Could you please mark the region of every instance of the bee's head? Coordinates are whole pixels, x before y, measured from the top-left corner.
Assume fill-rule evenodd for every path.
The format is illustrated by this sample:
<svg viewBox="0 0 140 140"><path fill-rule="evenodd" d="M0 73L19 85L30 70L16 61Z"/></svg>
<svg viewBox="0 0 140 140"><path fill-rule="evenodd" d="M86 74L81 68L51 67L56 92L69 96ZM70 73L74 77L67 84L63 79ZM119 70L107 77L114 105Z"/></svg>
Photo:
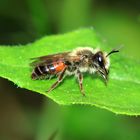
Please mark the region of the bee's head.
<svg viewBox="0 0 140 140"><path fill-rule="evenodd" d="M96 71L100 73L105 80L109 79L108 78L108 75L109 71L110 61L108 56L113 53L120 52L117 50L113 49L112 51L107 54L102 52L103 51L99 51L95 53L92 57L93 66L95 67Z"/></svg>
<svg viewBox="0 0 140 140"><path fill-rule="evenodd" d="M102 75L105 80L107 80L108 71L109 67L109 58L106 58L105 54L101 51L99 51L93 55L92 59L94 68L95 68L97 72L98 72Z"/></svg>

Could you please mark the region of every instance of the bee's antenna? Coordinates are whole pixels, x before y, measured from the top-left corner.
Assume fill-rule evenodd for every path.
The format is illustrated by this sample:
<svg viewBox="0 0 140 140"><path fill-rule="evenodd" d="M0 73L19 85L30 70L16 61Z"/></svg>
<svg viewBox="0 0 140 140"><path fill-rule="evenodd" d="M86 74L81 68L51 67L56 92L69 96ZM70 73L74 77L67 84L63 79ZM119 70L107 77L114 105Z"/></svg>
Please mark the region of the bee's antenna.
<svg viewBox="0 0 140 140"><path fill-rule="evenodd" d="M110 54L115 53L120 51L118 50L116 50L114 49L106 55L107 58Z"/></svg>
<svg viewBox="0 0 140 140"><path fill-rule="evenodd" d="M115 48L110 52L106 55L107 58L110 54L119 52L119 50L123 47L122 44L119 48Z"/></svg>

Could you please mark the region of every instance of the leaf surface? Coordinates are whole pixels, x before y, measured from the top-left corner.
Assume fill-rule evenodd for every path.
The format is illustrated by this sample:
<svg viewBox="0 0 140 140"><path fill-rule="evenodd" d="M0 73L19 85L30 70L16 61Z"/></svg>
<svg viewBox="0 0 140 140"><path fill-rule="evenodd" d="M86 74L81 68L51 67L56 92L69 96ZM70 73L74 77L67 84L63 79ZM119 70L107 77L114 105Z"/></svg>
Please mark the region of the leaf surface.
<svg viewBox="0 0 140 140"><path fill-rule="evenodd" d="M80 46L84 47L87 46L95 48L100 48L104 51L109 52L112 48L107 45L99 38L93 29L81 29L76 31L75 31L61 35L54 35L45 37L35 42L28 44L24 46L1 46L0 49L1 60L0 63L0 76L4 78L8 79L18 85L19 87L28 89L45 95L53 100L59 104L65 105L76 104L84 104L93 105L98 107L107 109L115 113L119 114L136 115L140 115L140 62L134 60L129 57L124 55L123 51L114 55L110 56L111 62L108 86L106 86L101 78L97 74L92 75L86 74L84 76L84 80L83 85L85 90L86 96L84 97L81 95L77 81L74 76L66 77L59 87L48 94L46 91L57 79L47 80L33 80L30 78L32 69L29 65L30 61L30 58L38 57L40 56L57 53L59 52L70 51Z"/></svg>

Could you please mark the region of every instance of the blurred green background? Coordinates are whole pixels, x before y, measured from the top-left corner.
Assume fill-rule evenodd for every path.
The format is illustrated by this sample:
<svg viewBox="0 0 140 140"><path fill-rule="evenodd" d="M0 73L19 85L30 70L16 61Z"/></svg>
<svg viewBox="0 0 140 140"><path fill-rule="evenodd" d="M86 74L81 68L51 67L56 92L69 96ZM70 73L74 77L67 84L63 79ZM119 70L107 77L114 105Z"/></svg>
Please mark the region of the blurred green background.
<svg viewBox="0 0 140 140"><path fill-rule="evenodd" d="M44 36L62 33L85 27L94 27L99 36L106 42L113 47L124 44L126 55L128 55L134 59L140 59L139 51L140 51L140 0L120 0L116 1L112 0L20 0L0 0L0 45L18 45L30 43ZM95 139L102 140L137 140L140 136L140 117L133 117L113 114L111 112L94 107L79 105L63 107L58 105L42 95L36 94L27 90L19 88L11 82L4 79L0 79L0 140L97 140Z"/></svg>

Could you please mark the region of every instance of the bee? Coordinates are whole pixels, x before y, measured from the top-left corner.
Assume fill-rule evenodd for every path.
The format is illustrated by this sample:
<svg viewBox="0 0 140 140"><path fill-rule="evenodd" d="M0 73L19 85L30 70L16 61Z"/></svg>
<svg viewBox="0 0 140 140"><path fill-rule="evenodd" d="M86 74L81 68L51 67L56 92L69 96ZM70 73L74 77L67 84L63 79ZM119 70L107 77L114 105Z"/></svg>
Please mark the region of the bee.
<svg viewBox="0 0 140 140"><path fill-rule="evenodd" d="M114 49L108 53L104 52L99 49L94 49L90 47L79 47L71 51L48 55L35 58L34 57L35 60L30 65L34 67L32 72L31 77L33 80L38 79L50 79L55 76L57 77L57 81L49 88L47 92L49 92L56 88L63 80L65 76L70 75L74 75L77 77L81 93L84 95L85 95L83 88L83 73L87 72L90 74L94 74L95 72L101 75L105 81L106 83L108 79L108 78L110 62L109 57L110 54L115 53L120 51L116 49Z"/></svg>

